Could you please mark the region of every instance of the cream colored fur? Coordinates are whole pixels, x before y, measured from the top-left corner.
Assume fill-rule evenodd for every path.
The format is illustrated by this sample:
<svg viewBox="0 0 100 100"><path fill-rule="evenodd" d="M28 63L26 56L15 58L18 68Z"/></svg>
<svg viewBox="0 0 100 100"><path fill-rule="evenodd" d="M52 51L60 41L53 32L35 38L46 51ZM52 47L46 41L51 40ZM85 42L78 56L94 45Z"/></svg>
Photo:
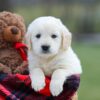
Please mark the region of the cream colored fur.
<svg viewBox="0 0 100 100"><path fill-rule="evenodd" d="M73 51L71 47L71 34L68 29L64 26L60 20L54 17L48 16L50 17L40 17L35 20L29 25L28 30L26 36L26 40L29 47L28 55L29 67L30 76L32 83L32 88L36 91L38 91L44 88L45 84L45 76L51 76L50 90L53 96L57 96L58 95L62 92L63 88L63 85L66 79L70 76L74 74L81 74L82 72L80 61L77 56ZM45 44L50 46L50 49L48 53L44 54L41 49L41 45L45 45ZM55 39L51 38L52 34L56 34L57 36ZM36 36L37 34L41 34L41 37L37 39Z"/></svg>

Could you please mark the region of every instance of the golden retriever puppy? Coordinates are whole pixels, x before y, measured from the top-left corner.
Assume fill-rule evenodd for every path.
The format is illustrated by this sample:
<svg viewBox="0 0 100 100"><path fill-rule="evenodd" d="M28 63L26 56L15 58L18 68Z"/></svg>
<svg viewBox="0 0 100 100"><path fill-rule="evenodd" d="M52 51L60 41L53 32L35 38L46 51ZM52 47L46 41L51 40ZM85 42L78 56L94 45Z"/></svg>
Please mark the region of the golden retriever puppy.
<svg viewBox="0 0 100 100"><path fill-rule="evenodd" d="M63 24L60 20L60 19L50 16L46 16L48 17L40 17L35 20L29 25L28 30L26 36L26 40L29 47L28 56L29 65L29 69L30 77L32 82L31 84L32 88L36 91L38 91L44 88L45 84L45 76L49 76L51 77L50 90L52 95L54 96L58 96L63 90L63 85L66 79L70 76L74 74L81 74L82 71L81 68L80 62L78 58L71 48L71 34L69 31Z"/></svg>

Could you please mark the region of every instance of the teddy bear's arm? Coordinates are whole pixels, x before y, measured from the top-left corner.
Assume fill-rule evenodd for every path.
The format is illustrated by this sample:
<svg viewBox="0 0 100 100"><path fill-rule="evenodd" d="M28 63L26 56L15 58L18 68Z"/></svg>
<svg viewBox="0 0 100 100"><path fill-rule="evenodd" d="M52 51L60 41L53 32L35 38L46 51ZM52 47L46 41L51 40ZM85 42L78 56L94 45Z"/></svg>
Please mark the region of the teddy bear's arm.
<svg viewBox="0 0 100 100"><path fill-rule="evenodd" d="M18 66L14 72L14 74L19 73L21 74L28 73L28 62L27 61L23 61L23 63L19 66Z"/></svg>
<svg viewBox="0 0 100 100"><path fill-rule="evenodd" d="M12 73L11 69L5 65L4 66L1 62L0 64L0 72L4 73L8 73L8 74Z"/></svg>

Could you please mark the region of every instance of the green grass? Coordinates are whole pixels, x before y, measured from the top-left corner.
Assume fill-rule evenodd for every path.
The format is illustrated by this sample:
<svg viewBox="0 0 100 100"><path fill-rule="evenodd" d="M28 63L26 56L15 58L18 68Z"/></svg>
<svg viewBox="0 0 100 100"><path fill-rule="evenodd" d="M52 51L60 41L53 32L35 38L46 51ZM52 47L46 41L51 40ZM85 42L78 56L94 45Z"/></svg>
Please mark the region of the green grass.
<svg viewBox="0 0 100 100"><path fill-rule="evenodd" d="M81 82L79 90L79 100L100 100L100 76L99 78L100 72L100 46L96 45L92 45L78 44L74 44L73 47L75 51L78 55L81 60L82 65L83 73L81 77Z"/></svg>

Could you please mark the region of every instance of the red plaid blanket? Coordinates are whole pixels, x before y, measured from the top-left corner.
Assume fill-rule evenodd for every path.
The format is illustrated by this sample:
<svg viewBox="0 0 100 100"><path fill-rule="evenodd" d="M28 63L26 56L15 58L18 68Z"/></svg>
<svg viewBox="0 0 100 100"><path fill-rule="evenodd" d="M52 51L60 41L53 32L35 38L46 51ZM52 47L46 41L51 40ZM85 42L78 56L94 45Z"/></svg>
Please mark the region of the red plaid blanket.
<svg viewBox="0 0 100 100"><path fill-rule="evenodd" d="M67 80L64 85L64 89L62 93L58 96L57 97L53 97L50 93L49 88L50 79L48 78L46 78L46 87L42 90L39 92L35 92L31 87L31 81L29 76L27 75L22 75L18 74L14 75L10 74L2 74L1 72L0 77L0 100L71 100L72 95L76 92L79 86L80 80L80 75L76 75L70 76Z"/></svg>

